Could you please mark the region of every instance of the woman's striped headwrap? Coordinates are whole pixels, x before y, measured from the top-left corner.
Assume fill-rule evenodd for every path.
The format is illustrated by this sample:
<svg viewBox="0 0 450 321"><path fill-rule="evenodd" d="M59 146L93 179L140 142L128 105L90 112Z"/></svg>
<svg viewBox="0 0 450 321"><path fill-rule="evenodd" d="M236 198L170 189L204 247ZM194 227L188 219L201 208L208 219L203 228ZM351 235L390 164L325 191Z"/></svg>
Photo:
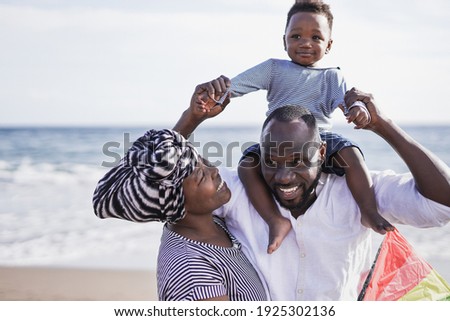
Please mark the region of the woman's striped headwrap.
<svg viewBox="0 0 450 321"><path fill-rule="evenodd" d="M107 173L99 182L94 193L93 202L95 214L101 218L113 217L137 222L160 221L174 222L184 217L185 213L184 204L183 182L185 178L191 174L198 161L198 154L194 146L180 134L172 130L165 129L163 130L151 130L146 133L135 142L122 160L120 164Z"/></svg>

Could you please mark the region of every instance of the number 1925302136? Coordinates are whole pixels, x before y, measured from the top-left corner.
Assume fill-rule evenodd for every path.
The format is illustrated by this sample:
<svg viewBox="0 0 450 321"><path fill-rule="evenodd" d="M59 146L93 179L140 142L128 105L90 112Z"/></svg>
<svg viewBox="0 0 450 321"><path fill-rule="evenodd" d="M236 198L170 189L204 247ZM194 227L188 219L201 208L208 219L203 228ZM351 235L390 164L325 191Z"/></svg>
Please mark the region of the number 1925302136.
<svg viewBox="0 0 450 321"><path fill-rule="evenodd" d="M329 306L321 305L323 306L300 305L296 306L288 305L275 305L271 306L267 305L268 306L257 306L257 316L288 316L311 317L318 316L316 317L325 316L335 316L336 312L335 311L334 306Z"/></svg>

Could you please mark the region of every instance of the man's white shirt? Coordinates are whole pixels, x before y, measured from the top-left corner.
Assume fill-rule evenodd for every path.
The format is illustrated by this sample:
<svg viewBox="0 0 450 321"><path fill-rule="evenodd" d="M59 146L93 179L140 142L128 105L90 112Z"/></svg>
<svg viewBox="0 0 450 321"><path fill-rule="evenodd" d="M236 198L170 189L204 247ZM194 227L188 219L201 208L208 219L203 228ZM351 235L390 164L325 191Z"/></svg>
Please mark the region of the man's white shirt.
<svg viewBox="0 0 450 321"><path fill-rule="evenodd" d="M272 300L280 301L301 300L356 300L374 258L372 251L372 231L361 225L359 209L347 185L344 177L322 174L317 190L317 199L305 214L295 219L288 210L280 207L281 214L291 220L292 228L280 247L273 254L267 254L269 230L267 225L251 204L235 171L220 167L220 173L232 192L231 200L214 213L225 218L229 230L242 244L244 252L255 267L268 288ZM380 213L393 224L398 223L421 227L442 226L450 221L450 208L424 198L417 190L410 174L397 175L390 171L372 173Z"/></svg>

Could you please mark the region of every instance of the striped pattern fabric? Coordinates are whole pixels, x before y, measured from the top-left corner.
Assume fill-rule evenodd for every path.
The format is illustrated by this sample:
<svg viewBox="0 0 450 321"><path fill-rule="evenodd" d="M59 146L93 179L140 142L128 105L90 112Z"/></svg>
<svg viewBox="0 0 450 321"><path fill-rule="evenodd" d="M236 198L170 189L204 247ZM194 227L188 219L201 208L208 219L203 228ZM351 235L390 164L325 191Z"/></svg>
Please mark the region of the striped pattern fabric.
<svg viewBox="0 0 450 321"><path fill-rule="evenodd" d="M277 108L287 105L299 105L309 109L316 118L320 128L328 130L332 128L330 117L339 104L344 104L344 97L346 90L346 84L340 71L339 68L327 68L305 67L288 60L270 59L247 70L233 78L231 87L232 97L238 97L259 90L267 90L268 107L267 116Z"/></svg>
<svg viewBox="0 0 450 321"><path fill-rule="evenodd" d="M218 217L214 217L215 222L227 232L234 246L229 248L208 244L188 239L164 227L158 258L157 280L159 300L166 301L194 301L227 295L231 301L254 301L267 300L265 290L255 270L241 250L241 245L228 231L224 223Z"/></svg>
<svg viewBox="0 0 450 321"><path fill-rule="evenodd" d="M359 300L394 301L413 301L422 300L433 301L442 300L446 301L450 300L450 285L422 258L417 255L410 244L406 240L397 230L387 233L380 248L371 272L359 297Z"/></svg>
<svg viewBox="0 0 450 321"><path fill-rule="evenodd" d="M185 212L184 205L184 196L182 185L184 178L191 174L198 160L198 154L193 145L177 132L169 129L162 130L150 130L136 140L118 166L109 171L98 183L94 193L93 200L94 212L98 217L103 218L113 217L137 222L160 221L174 222L184 217Z"/></svg>

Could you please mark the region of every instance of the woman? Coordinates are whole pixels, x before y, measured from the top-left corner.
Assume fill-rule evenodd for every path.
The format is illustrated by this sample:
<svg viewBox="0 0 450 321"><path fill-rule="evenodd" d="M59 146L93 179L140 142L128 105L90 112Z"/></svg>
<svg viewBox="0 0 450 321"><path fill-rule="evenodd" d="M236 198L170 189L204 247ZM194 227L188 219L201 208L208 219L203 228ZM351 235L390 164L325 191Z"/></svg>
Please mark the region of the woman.
<svg viewBox="0 0 450 321"><path fill-rule="evenodd" d="M231 193L226 184L221 178L217 169L198 156L197 151L181 134L173 130L166 129L157 131L152 129L135 142L119 165L106 174L99 182L94 194L93 204L96 215L101 218L114 217L138 222L157 221L165 221L158 259L157 268L158 295L160 300L246 300L267 300L266 291L254 268L242 252L240 243L230 234L222 220L212 215L213 211L229 201ZM210 99L199 91L198 86L191 102L192 107L202 100L207 100L211 103Z"/></svg>

